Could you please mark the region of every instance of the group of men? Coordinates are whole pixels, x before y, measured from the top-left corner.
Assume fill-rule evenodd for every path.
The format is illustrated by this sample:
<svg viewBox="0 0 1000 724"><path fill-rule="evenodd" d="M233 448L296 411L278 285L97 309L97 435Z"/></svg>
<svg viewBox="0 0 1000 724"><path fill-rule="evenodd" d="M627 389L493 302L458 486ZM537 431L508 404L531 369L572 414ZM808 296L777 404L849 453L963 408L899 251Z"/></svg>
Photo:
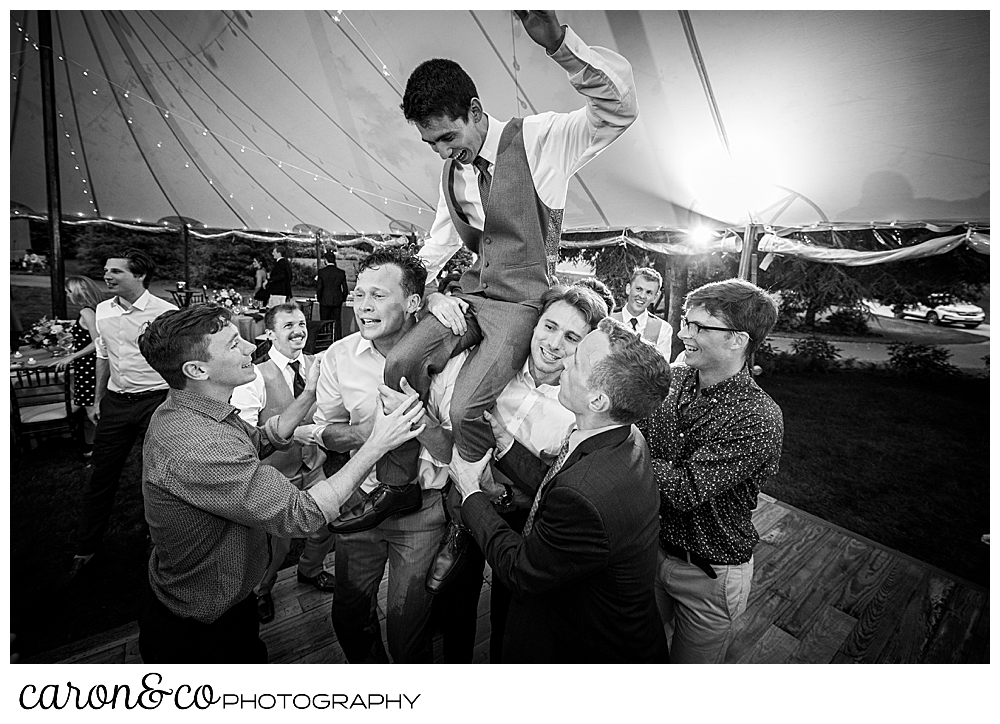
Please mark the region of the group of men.
<svg viewBox="0 0 1000 724"><path fill-rule="evenodd" d="M211 305L165 311L149 324L138 343L142 356L170 388L152 415L144 449L143 495L153 548L149 565L150 592L140 622L140 650L146 662L267 661L257 626L275 615L269 588L291 537L309 537L298 581L333 591L332 625L349 661L430 662L432 618L444 622L446 661L470 661L484 561L493 569L491 662L721 662L749 592L756 535L750 517L761 482L777 468L782 436L781 411L749 376L747 362L776 322L775 301L754 285L736 279L707 285L688 294L679 331L686 364L670 367L671 326L647 313L663 282L651 268L637 271L628 284L626 306L618 314L590 287L555 285L553 272L569 178L626 130L638 114L630 65L614 52L586 45L550 11L515 11L529 36L564 70L587 104L573 113L549 113L503 122L486 115L472 79L453 61L427 60L409 78L401 109L444 162L437 214L428 240L417 255L393 248L377 250L359 265L353 301L359 332L336 342L317 360L303 355L305 319L294 303L273 306L264 322L274 346L258 366L225 311ZM424 294L427 282L463 244L478 255L454 292ZM386 653L374 601L387 564ZM324 450L352 454L332 477L324 469ZM331 545L336 551L333 576L321 568Z"/></svg>

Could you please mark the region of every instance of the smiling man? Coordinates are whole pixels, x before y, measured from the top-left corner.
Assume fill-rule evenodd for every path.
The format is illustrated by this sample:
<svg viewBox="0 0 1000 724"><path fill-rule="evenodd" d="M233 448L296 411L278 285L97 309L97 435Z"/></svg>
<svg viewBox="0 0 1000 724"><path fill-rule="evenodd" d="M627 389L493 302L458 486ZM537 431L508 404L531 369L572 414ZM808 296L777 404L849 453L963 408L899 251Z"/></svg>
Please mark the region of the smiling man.
<svg viewBox="0 0 1000 724"><path fill-rule="evenodd" d="M638 112L631 66L622 56L604 48L587 46L570 28L561 25L553 11L515 11L527 34L566 74L571 86L586 100L585 106L569 113L544 113L502 121L488 115L473 80L455 61L434 58L419 65L408 78L401 108L429 148L444 161L436 215L427 241L419 253L433 278L463 244L478 256L461 279L462 292L449 296L432 292L425 301L430 312L394 350L387 361L385 382L398 391L404 377L424 396L429 388L431 372L441 370L453 354L478 344L479 352L469 356L455 387L451 424L458 452L468 461L478 460L495 442L483 415L509 381L524 365L543 293L552 284L569 183L573 175L609 146L635 121ZM380 479L387 486L370 505L338 524L358 529L415 502L417 491L409 484L415 477L417 446L404 447L379 464Z"/></svg>
<svg viewBox="0 0 1000 724"><path fill-rule="evenodd" d="M314 356L302 354L308 337L305 315L295 302L288 302L268 309L264 318L265 334L272 343L266 359L256 366L254 381L238 387L233 392L231 404L239 409L241 418L253 426L265 424L266 420L285 411L304 391L306 378L316 362ZM305 489L322 476L326 456L316 444L295 442L289 450L274 453L265 461L290 479L297 488ZM332 593L334 589L334 576L324 570L324 559L334 545L333 535L324 527L307 538L298 563L298 582ZM275 614L271 593L279 570L291 546L291 538L271 537L271 560L258 589L258 613L261 624L271 621ZM311 409L306 417L310 423L315 409Z"/></svg>
<svg viewBox="0 0 1000 724"><path fill-rule="evenodd" d="M176 309L174 305L151 294L148 287L155 270L154 261L142 251L130 249L118 256L107 259L104 269L104 281L114 297L99 304L96 309L96 389L93 409L96 427L92 459L93 469L84 497L77 551L69 571L59 583L66 586L92 571L109 523L115 496L126 461L136 441L145 434L152 413L167 396L167 383L141 356L137 341L140 333L147 324L165 312Z"/></svg>
<svg viewBox="0 0 1000 724"><path fill-rule="evenodd" d="M533 501L522 532L514 531L501 519L480 486L480 474L489 457L471 465L453 454L451 467L463 496L462 514L484 552L496 578L513 591L503 645L504 663L651 663L667 661L666 645L654 602L653 583L656 569L657 493L645 440L632 423L654 411L669 390L669 365L651 346L638 339L619 323L607 318L577 346L560 377L558 400L574 415L575 425L565 438L555 461L548 467L516 443L498 465L511 479L535 486Z"/></svg>
<svg viewBox="0 0 1000 724"><path fill-rule="evenodd" d="M777 304L765 291L745 280L733 279L704 285L687 294L678 337L684 342L685 363L673 365L670 393L659 409L639 425L649 441L660 498L659 564L655 595L674 663L718 663L724 661L736 622L746 609L753 573L753 549L759 537L750 518L763 482L777 471L783 436L782 410L751 378L747 361L771 331L777 318Z"/></svg>
<svg viewBox="0 0 1000 724"><path fill-rule="evenodd" d="M626 287L627 302L624 307L610 316L615 319L622 322L635 333L655 346L665 359L670 360L672 339L672 329L669 323L648 311L659 298L662 290L662 277L656 270L649 267L638 267L633 272L630 280Z"/></svg>
<svg viewBox="0 0 1000 724"><path fill-rule="evenodd" d="M209 303L166 313L149 325L139 342L144 358L170 384L170 393L152 417L144 450L143 485L145 511L153 544L149 562L150 591L139 619L139 647L144 663L267 663L267 646L258 638L259 624L254 589L268 565L268 536L307 536L332 520L378 457L396 445L423 431L414 424L423 411L415 396L395 414L383 415L380 407L375 408L369 436L350 461L331 478L318 480L308 491L299 490L273 466L262 464L260 459L291 445L292 433L314 404L319 367L313 364L301 394L279 415L268 417L261 427L248 425L229 402L235 387L254 381L256 372L250 358L255 346L241 338L226 308Z"/></svg>

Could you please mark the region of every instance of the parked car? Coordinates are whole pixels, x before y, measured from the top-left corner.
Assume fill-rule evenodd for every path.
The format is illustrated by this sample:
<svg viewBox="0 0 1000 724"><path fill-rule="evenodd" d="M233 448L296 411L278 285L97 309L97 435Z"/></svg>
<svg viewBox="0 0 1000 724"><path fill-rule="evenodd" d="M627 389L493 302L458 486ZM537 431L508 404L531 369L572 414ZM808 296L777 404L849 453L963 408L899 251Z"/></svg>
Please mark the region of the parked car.
<svg viewBox="0 0 1000 724"><path fill-rule="evenodd" d="M921 304L906 307L901 309L897 308L894 312L896 318L913 317L922 319L933 325L944 324L960 324L968 328L976 328L984 321L985 315L984 310L979 306L963 301L952 300L948 295L931 295L929 302L934 306L928 306Z"/></svg>

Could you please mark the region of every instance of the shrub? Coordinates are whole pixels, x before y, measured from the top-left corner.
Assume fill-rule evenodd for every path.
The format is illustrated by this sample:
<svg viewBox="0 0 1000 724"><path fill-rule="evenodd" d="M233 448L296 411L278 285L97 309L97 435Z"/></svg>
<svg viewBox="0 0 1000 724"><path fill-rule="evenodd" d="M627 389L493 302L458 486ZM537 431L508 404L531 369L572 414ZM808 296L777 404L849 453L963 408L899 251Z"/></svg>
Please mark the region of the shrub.
<svg viewBox="0 0 1000 724"><path fill-rule="evenodd" d="M889 354L889 368L900 374L922 374L951 375L956 374L960 371L948 361L952 352L938 346L905 342L891 344L887 347Z"/></svg>
<svg viewBox="0 0 1000 724"><path fill-rule="evenodd" d="M857 308L848 307L837 309L825 318L819 326L826 332L849 336L868 336L872 334L868 327L870 312Z"/></svg>
<svg viewBox="0 0 1000 724"><path fill-rule="evenodd" d="M792 344L792 355L802 360L806 369L810 371L828 371L838 366L838 359L840 358L839 349L827 340L814 335L803 338L795 339Z"/></svg>

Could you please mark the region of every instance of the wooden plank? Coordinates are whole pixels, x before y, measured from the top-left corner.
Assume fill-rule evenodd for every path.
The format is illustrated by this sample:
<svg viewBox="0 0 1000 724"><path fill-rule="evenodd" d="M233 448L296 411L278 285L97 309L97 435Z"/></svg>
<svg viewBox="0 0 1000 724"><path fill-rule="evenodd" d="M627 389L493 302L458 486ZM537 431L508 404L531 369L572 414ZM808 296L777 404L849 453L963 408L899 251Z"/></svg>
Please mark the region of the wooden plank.
<svg viewBox="0 0 1000 724"><path fill-rule="evenodd" d="M809 521L802 521L801 527L796 521L794 527L797 534L793 536L783 537L780 543L776 544L777 551L758 568L756 563L749 601L752 602L757 598L764 595L774 587L787 586L790 581L802 579L801 570L806 565L810 570L815 567L814 557L818 549L829 542L832 533L827 529ZM786 520L796 516L786 516Z"/></svg>
<svg viewBox="0 0 1000 724"><path fill-rule="evenodd" d="M758 507L754 511L752 515L752 522L759 535L763 536L769 532L774 526L779 521L791 512L788 508L769 502L762 504L758 501Z"/></svg>
<svg viewBox="0 0 1000 724"><path fill-rule="evenodd" d="M335 639L325 645L310 652L299 658L293 659L283 663L308 664L346 664L348 662L342 648L337 640ZM271 661L271 663L280 663Z"/></svg>
<svg viewBox="0 0 1000 724"><path fill-rule="evenodd" d="M770 591L759 597L749 604L745 612L737 621L734 627L734 633L725 659L725 663L736 663L743 657L745 653L753 649L757 642L767 631L777 617L790 603L787 598L781 591Z"/></svg>
<svg viewBox="0 0 1000 724"><path fill-rule="evenodd" d="M833 658L846 638L857 623L856 619L827 604L812 620L809 628L800 633L798 646L789 658L787 663L829 663Z"/></svg>
<svg viewBox="0 0 1000 724"><path fill-rule="evenodd" d="M797 606L785 612L775 623L793 636L800 637L808 630L825 611L840 590L844 589L865 563L872 550L865 544L838 534L834 536L840 541L837 548L817 577L816 585L807 585L805 595Z"/></svg>
<svg viewBox="0 0 1000 724"><path fill-rule="evenodd" d="M130 640L126 643L123 662L127 664L134 664L142 663L142 659L139 651L138 640L138 636L134 639Z"/></svg>
<svg viewBox="0 0 1000 724"><path fill-rule="evenodd" d="M312 610L274 623L261 630L261 637L268 647L269 661L273 663L291 662L299 659L327 645L335 639L328 611L322 608L316 608Z"/></svg>
<svg viewBox="0 0 1000 724"><path fill-rule="evenodd" d="M925 570L913 564L900 560L895 560L892 569L863 609L856 615L858 622L839 651L861 663L874 663L880 654L896 631L901 613L927 574Z"/></svg>
<svg viewBox="0 0 1000 724"><path fill-rule="evenodd" d="M970 653L980 619L986 607L987 597L982 593L960 585L954 592L922 657L923 663L976 663L970 660Z"/></svg>
<svg viewBox="0 0 1000 724"><path fill-rule="evenodd" d="M945 600L949 597L954 586L954 582L944 582L929 571L923 571L923 575L917 588L905 602L899 615L895 629L888 638L884 647L875 659L875 663L919 663L933 631L942 613Z"/></svg>
<svg viewBox="0 0 1000 724"><path fill-rule="evenodd" d="M29 659L24 659L22 663L75 663L80 656L88 656L104 648L113 648L123 644L138 635L138 625L134 621L104 632L99 633L39 654Z"/></svg>
<svg viewBox="0 0 1000 724"><path fill-rule="evenodd" d="M771 625L760 639L739 659L738 663L764 664L773 663L785 663L791 654L795 651L799 644L797 639L776 626Z"/></svg>
<svg viewBox="0 0 1000 724"><path fill-rule="evenodd" d="M85 664L121 664L125 662L125 655L126 643L122 642L112 647L102 647L96 650L79 654L73 657L72 661L60 662L62 663Z"/></svg>
<svg viewBox="0 0 1000 724"><path fill-rule="evenodd" d="M881 595L887 579L893 574L899 559L883 549L873 549L856 573L836 595L831 604L855 618L861 618L862 613L876 597Z"/></svg>

